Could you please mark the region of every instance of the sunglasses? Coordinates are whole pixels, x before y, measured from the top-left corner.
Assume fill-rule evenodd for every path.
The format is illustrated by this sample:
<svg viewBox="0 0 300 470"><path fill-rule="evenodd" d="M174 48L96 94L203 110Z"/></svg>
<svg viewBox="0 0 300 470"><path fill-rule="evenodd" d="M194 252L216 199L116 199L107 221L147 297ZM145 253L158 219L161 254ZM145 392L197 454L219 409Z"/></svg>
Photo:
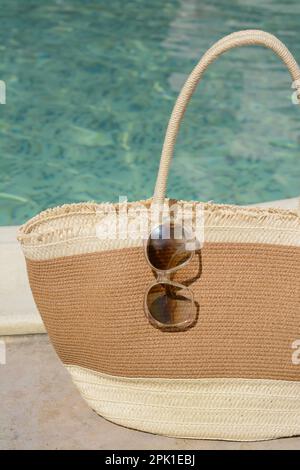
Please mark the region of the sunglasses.
<svg viewBox="0 0 300 470"><path fill-rule="evenodd" d="M192 259L195 253L195 249L192 250L188 249L191 239L189 233L179 225L171 223L166 223L160 225L151 232L144 246L146 259L151 268L156 274L156 281L149 286L145 294L144 303L145 314L152 325L163 330L184 330L191 326L195 320L197 311L194 299L193 292L187 287L172 281L171 277L174 273L188 264Z"/></svg>

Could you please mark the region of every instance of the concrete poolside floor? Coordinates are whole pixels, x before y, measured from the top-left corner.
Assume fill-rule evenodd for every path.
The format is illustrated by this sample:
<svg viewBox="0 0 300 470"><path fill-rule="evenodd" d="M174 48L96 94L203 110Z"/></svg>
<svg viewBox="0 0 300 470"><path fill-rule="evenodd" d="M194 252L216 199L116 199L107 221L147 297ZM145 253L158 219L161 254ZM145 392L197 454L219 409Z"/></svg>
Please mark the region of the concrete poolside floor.
<svg viewBox="0 0 300 470"><path fill-rule="evenodd" d="M246 443L177 439L153 435L128 429L111 423L100 417L90 409L82 399L66 371L60 362L49 342L47 335L34 335L5 337L7 365L0 365L0 398L1 402L0 421L0 449L42 449L46 450L65 449L110 449L114 450L129 449L147 449L151 450L174 449L181 450L204 449L234 449L238 450L275 449L300 449L300 437L252 443Z"/></svg>
<svg viewBox="0 0 300 470"><path fill-rule="evenodd" d="M28 449L108 449L116 450L127 449L144 449L155 450L172 449L183 450L204 449L271 450L275 449L284 450L300 449L300 437L253 443L249 442L239 443L235 442L192 440L170 438L143 433L118 426L96 415L83 400L51 346L47 335L43 334L12 335L14 336L0 336L0 450L11 449L15 450ZM15 227L0 228L0 334L4 335L7 321L15 315L16 323L13 333L19 333L17 325L20 319L29 318L24 321L27 331L41 333L44 328L32 300L25 273L24 261L18 245L15 240ZM273 207L294 208L298 205L296 200L289 200L266 204ZM3 360L3 347L5 343L6 353L6 364L1 364L1 350Z"/></svg>

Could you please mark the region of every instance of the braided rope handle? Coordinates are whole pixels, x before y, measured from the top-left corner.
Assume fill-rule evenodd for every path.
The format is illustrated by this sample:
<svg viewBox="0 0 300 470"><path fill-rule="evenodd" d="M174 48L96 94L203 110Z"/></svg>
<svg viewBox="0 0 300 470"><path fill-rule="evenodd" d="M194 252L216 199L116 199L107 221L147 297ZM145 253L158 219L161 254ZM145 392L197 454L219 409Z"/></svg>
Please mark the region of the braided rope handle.
<svg viewBox="0 0 300 470"><path fill-rule="evenodd" d="M188 104L196 88L208 66L216 60L221 55L227 51L238 46L259 45L269 48L274 51L287 67L290 73L294 85L297 89L298 96L300 92L300 70L298 65L293 56L284 44L272 34L257 30L246 30L233 33L223 38L214 44L203 56L191 73L185 83L178 97L172 112L168 125L163 146L158 174L153 199L154 203L163 204L166 195L167 179L176 141L180 126L182 120ZM300 200L299 202L299 212L300 210Z"/></svg>

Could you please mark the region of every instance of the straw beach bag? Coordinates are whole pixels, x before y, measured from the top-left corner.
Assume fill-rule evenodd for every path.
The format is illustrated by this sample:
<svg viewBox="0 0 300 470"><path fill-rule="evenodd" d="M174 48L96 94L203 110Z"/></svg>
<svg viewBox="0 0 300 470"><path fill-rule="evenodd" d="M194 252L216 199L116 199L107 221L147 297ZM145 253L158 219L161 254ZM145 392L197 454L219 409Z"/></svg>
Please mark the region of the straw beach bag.
<svg viewBox="0 0 300 470"><path fill-rule="evenodd" d="M204 243L190 262L174 275L182 284L187 278L197 306L197 318L190 327L182 331L167 331L154 327L144 313L144 299L148 286L155 280L153 271L146 262L142 237L128 235L109 239L102 236L107 226L107 212L111 211L119 221L126 214L130 233L134 231L138 208L149 210L152 203L171 204L165 197L168 171L179 127L189 100L207 67L220 55L236 46L259 45L272 49L287 66L298 94L300 71L293 57L284 45L272 35L261 31L242 31L228 36L215 44L202 58L185 83L172 112L166 135L153 199L123 205L87 203L65 205L42 212L21 227L19 237L26 260L29 279L34 298L56 351L83 397L97 413L116 423L144 431L178 437L241 440L260 440L300 434L300 212L276 209L252 208L205 203L201 204L204 221ZM193 222L198 203L191 201L188 205ZM179 208L185 205L184 201L176 201Z"/></svg>

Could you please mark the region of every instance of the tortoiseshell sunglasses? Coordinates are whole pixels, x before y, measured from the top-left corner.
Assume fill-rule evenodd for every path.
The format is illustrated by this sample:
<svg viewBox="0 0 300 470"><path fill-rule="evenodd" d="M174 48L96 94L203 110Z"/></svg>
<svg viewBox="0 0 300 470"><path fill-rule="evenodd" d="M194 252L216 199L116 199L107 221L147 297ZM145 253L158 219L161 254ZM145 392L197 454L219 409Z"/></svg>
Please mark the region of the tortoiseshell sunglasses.
<svg viewBox="0 0 300 470"><path fill-rule="evenodd" d="M145 293L144 308L147 317L151 324L158 328L168 330L185 330L193 324L196 314L196 307L192 290L185 286L171 280L171 275L188 264L192 259L195 253L195 249L189 250L188 248L191 241L190 234L181 226L168 222L160 225L151 232L144 245L146 260L156 275L156 281L151 284Z"/></svg>

